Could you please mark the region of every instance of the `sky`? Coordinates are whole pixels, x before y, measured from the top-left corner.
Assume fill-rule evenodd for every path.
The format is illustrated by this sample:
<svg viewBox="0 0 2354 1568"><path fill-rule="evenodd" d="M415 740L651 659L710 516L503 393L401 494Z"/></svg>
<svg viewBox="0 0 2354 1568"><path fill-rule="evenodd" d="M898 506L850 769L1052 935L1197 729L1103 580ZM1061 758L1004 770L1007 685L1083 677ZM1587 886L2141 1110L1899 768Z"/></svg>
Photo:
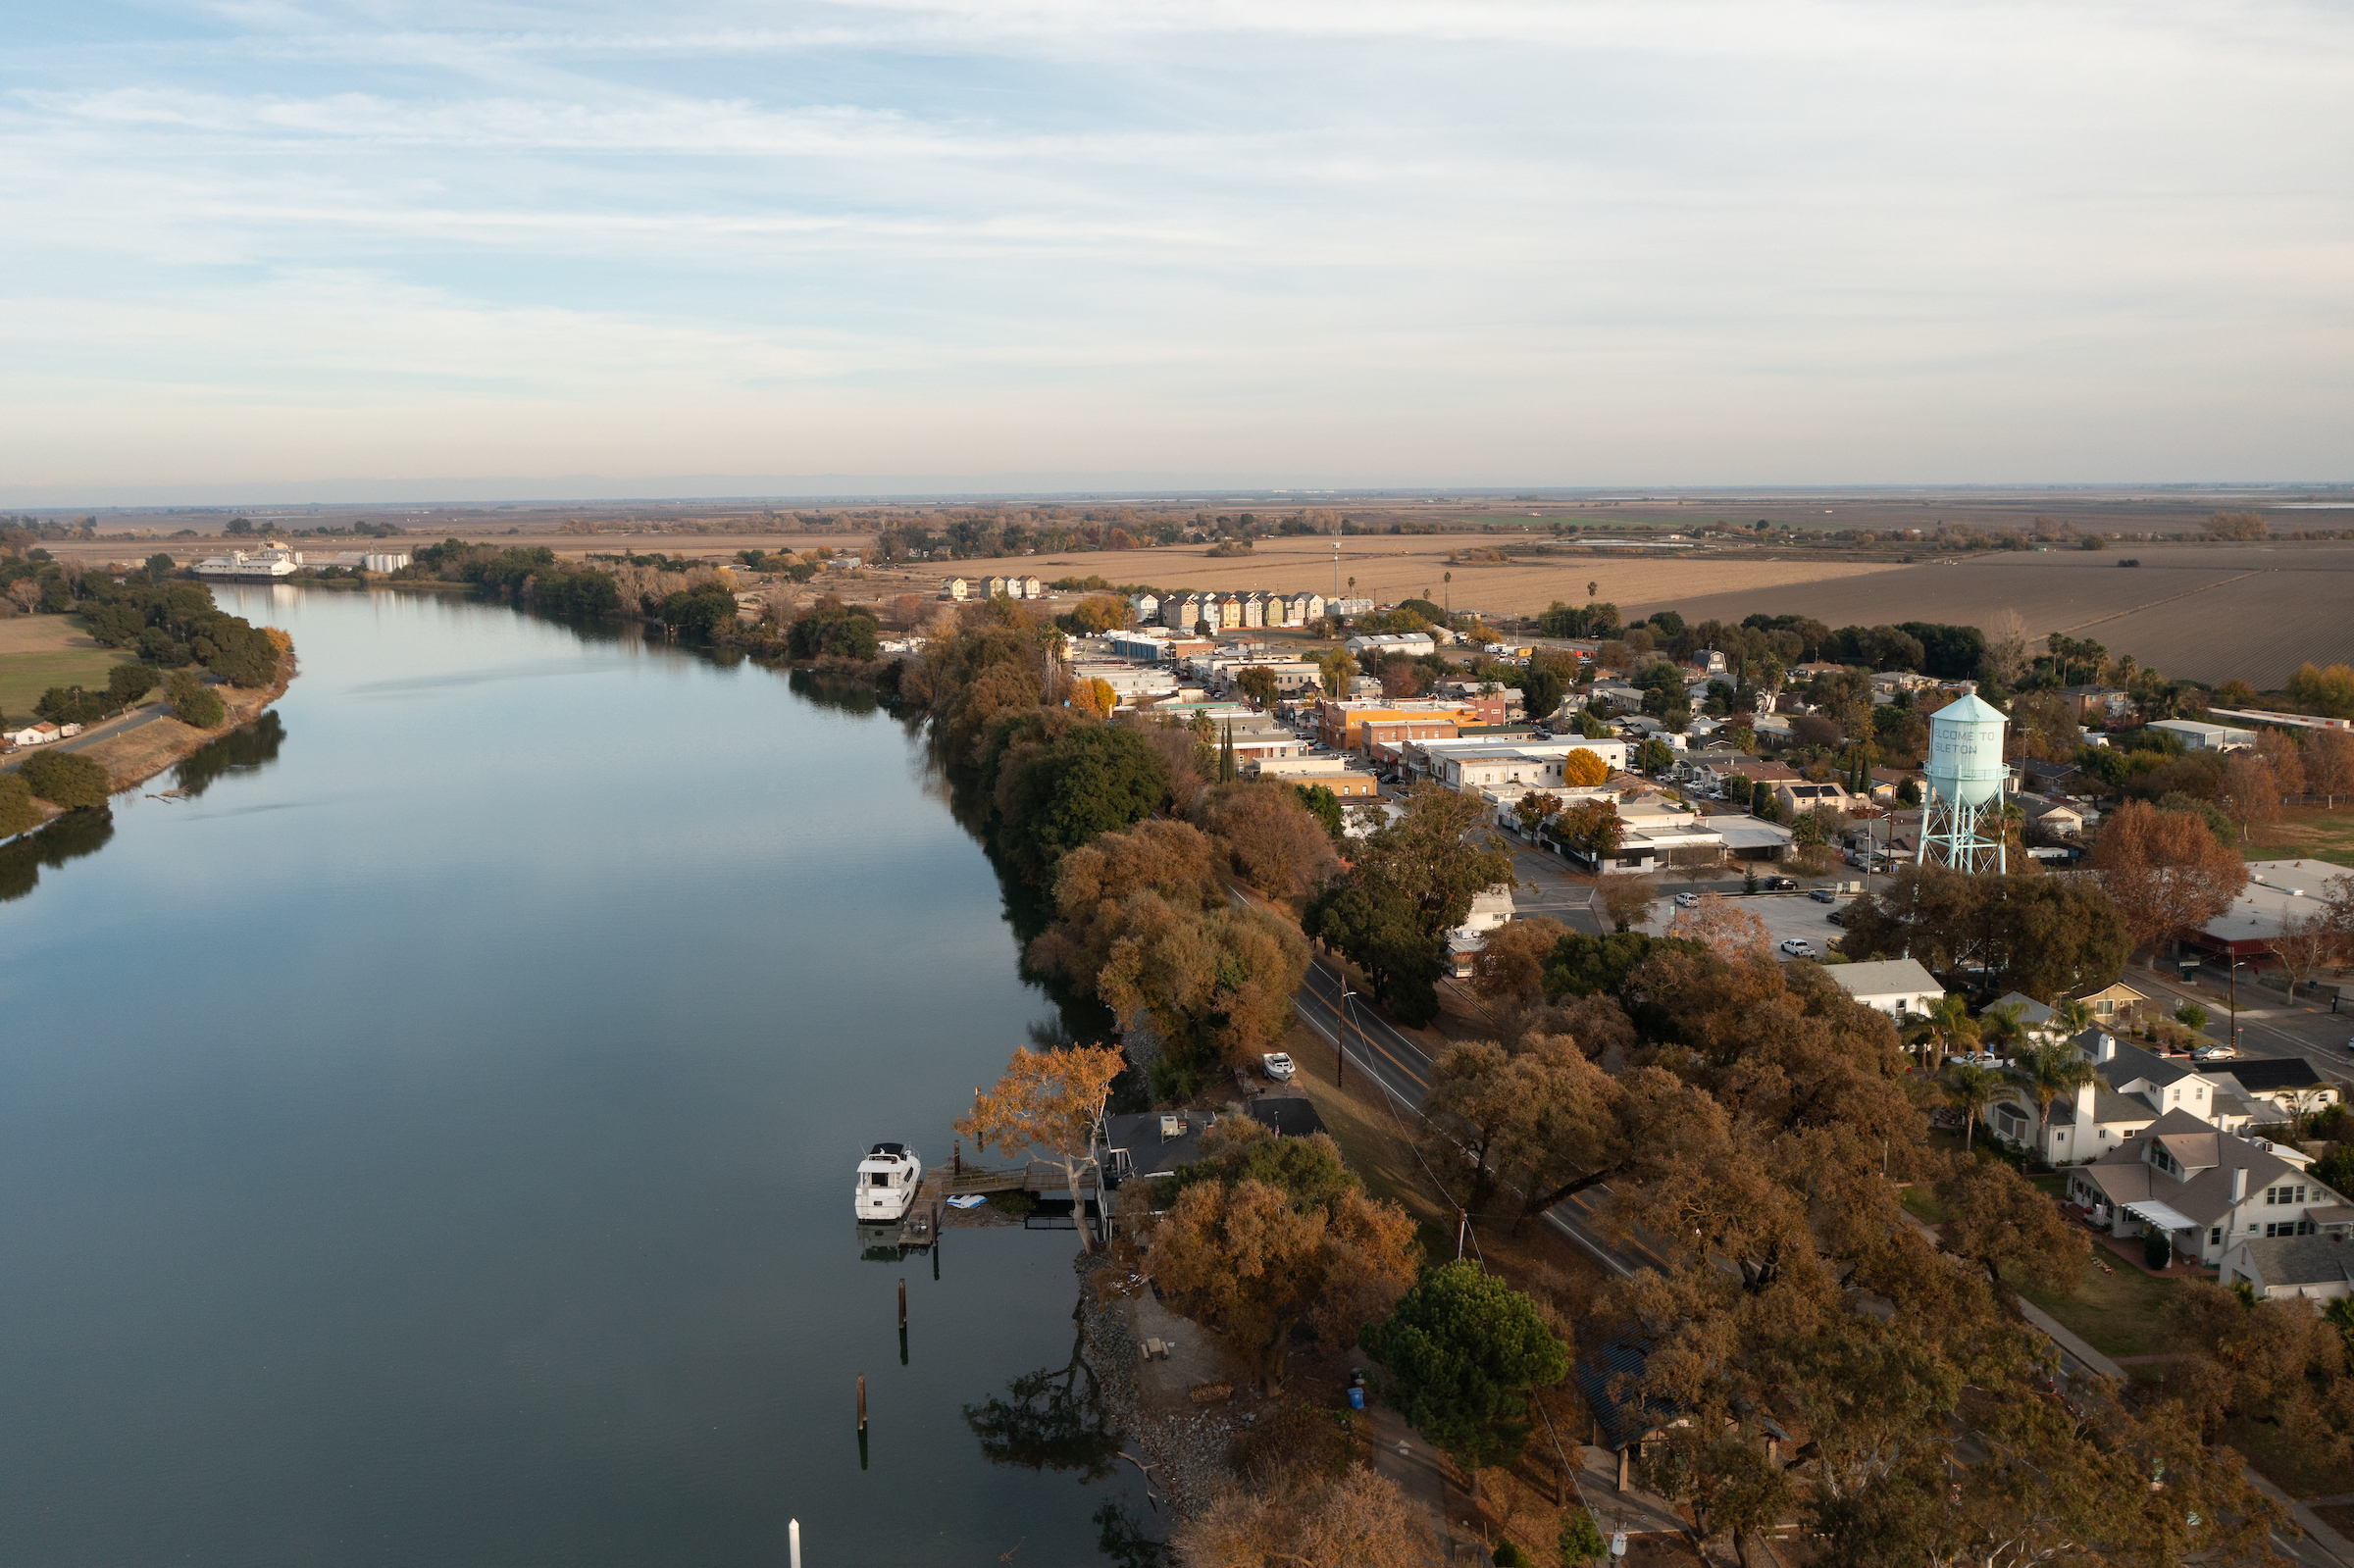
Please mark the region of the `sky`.
<svg viewBox="0 0 2354 1568"><path fill-rule="evenodd" d="M1817 0L1242 0L515 5L429 0L80 1L7 7L0 32L0 506L1020 489L2348 481L2354 468L2354 8L2333 3L1821 3Z"/></svg>

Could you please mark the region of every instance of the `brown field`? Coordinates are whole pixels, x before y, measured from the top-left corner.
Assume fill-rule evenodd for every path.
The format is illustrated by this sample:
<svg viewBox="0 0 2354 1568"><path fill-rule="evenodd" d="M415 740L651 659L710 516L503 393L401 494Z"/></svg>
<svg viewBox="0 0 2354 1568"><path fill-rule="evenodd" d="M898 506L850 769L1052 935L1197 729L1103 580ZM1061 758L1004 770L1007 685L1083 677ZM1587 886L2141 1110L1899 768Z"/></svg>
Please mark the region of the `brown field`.
<svg viewBox="0 0 2354 1568"><path fill-rule="evenodd" d="M1760 592L1901 570L1894 564L1708 553L1668 556L1581 553L1524 559L1502 565L1449 564L1449 551L1479 547L1481 535L1358 535L1340 538L1342 592L1354 577L1356 595L1386 602L1421 596L1495 618L1534 615L1556 600L1583 604L1588 581L1599 582L1599 596L1626 608L1635 602L1672 603L1688 596ZM1201 590L1252 589L1333 592L1333 537L1263 539L1249 558L1212 559L1201 545L1122 552L1090 552L947 563L901 576L932 592L943 576L982 577L1018 571L1050 582L1065 576L1100 576L1108 582Z"/></svg>
<svg viewBox="0 0 2354 1568"><path fill-rule="evenodd" d="M1822 581L1764 594L1751 591L1620 604L1630 614L1674 607L1688 619L1738 619L1756 611L1812 615L1834 626L1917 620L1984 626L2003 609L2016 609L2035 635L2055 632L2091 638L2172 676L2219 683L2236 676L2261 688L2277 688L2301 663L2354 662L2354 544L2292 543L2274 546L2129 545L2101 552L2019 552L1923 563L1868 579ZM2139 557L2140 569L2118 568L2124 557Z"/></svg>

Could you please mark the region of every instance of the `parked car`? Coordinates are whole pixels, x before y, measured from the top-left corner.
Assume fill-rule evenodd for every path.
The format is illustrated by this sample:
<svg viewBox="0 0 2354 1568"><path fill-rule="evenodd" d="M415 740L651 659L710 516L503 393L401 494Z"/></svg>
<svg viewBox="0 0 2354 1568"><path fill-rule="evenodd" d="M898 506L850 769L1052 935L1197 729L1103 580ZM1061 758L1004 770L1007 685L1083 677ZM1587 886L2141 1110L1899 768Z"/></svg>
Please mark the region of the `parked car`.
<svg viewBox="0 0 2354 1568"><path fill-rule="evenodd" d="M1824 903L1834 903L1838 895L1834 889L1826 887L1817 887L1810 891L1809 896L1815 901Z"/></svg>
<svg viewBox="0 0 2354 1568"><path fill-rule="evenodd" d="M1834 908L1827 912L1825 917L1827 922L1836 926L1843 928L1847 923L1848 916L1846 911Z"/></svg>
<svg viewBox="0 0 2354 1568"><path fill-rule="evenodd" d="M2196 1061L2220 1061L2235 1058L2238 1054L2236 1048L2228 1044L2215 1043L2197 1049L2192 1052L2192 1059Z"/></svg>
<svg viewBox="0 0 2354 1568"><path fill-rule="evenodd" d="M1794 879L1784 876L1776 876L1761 879L1760 885L1761 890L1769 891L1795 890L1798 885Z"/></svg>
<svg viewBox="0 0 2354 1568"><path fill-rule="evenodd" d="M1696 892L1680 892L1674 896L1674 903L1677 908L1688 908L1696 906L1700 900L1701 895Z"/></svg>
<svg viewBox="0 0 2354 1568"><path fill-rule="evenodd" d="M1275 1082L1289 1082L1295 1077L1296 1065L1287 1053L1278 1052L1261 1054L1261 1065L1264 1076Z"/></svg>
<svg viewBox="0 0 2354 1568"><path fill-rule="evenodd" d="M1816 950L1812 942L1803 938L1789 938L1780 942L1780 950L1784 955L1794 957L1816 957Z"/></svg>

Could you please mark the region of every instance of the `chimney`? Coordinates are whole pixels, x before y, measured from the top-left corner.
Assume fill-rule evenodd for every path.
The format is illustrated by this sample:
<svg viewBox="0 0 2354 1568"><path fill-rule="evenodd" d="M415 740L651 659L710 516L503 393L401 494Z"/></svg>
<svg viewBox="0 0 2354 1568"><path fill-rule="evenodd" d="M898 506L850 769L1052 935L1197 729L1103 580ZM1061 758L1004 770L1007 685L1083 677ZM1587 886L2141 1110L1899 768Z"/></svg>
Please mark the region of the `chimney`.
<svg viewBox="0 0 2354 1568"><path fill-rule="evenodd" d="M2093 1059L2096 1063L2112 1061L2116 1057L2117 1041L2113 1036L2104 1031L2097 1034L2094 1044Z"/></svg>
<svg viewBox="0 0 2354 1568"><path fill-rule="evenodd" d="M2244 1201L2247 1195L2248 1180L2247 1167L2241 1166L2233 1169L2231 1175L2230 1194L2231 1200L2235 1205Z"/></svg>

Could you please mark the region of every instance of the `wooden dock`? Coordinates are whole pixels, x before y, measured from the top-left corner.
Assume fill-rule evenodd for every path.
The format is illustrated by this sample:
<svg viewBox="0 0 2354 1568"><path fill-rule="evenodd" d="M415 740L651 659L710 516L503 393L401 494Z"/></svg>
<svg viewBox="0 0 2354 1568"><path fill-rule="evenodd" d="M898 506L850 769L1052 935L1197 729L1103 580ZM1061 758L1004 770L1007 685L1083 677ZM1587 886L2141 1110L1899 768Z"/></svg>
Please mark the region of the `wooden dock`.
<svg viewBox="0 0 2354 1568"><path fill-rule="evenodd" d="M982 1195L1006 1191L1023 1191L1050 1199L1069 1197L1069 1186L1060 1166L1045 1161L1033 1161L1020 1168L995 1169L966 1164L958 1171L952 1167L927 1171L916 1195L900 1225L896 1244L903 1248L928 1248L936 1243L939 1231L951 1228L978 1228L993 1221L946 1206L949 1196ZM1100 1199L1096 1174L1090 1171L1081 1178L1080 1194L1083 1201ZM999 1215L993 1223L1011 1223Z"/></svg>

